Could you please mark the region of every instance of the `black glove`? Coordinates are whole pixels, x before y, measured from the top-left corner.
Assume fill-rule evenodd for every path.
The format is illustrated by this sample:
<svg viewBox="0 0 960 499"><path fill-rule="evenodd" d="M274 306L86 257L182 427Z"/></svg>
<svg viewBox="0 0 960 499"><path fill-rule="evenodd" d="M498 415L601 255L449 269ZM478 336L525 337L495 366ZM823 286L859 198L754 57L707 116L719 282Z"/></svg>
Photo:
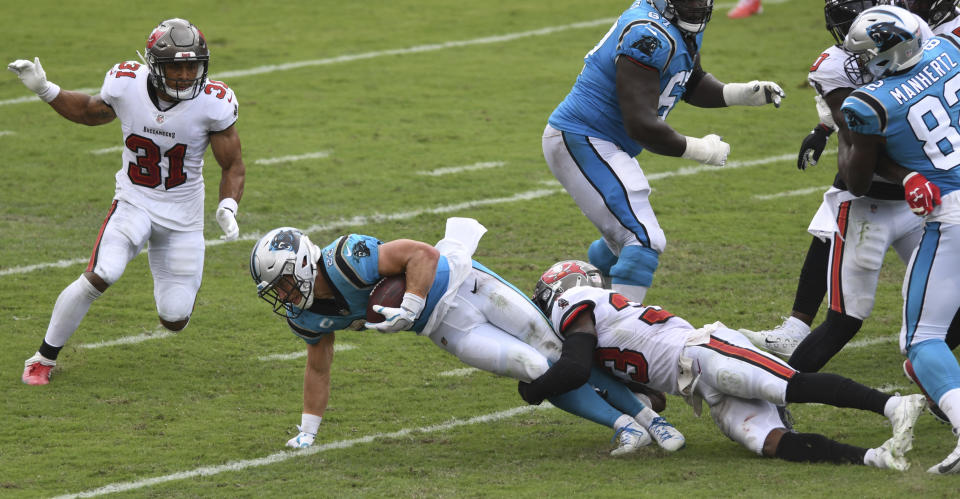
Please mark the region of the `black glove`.
<svg viewBox="0 0 960 499"><path fill-rule="evenodd" d="M820 123L805 137L802 143L798 158L797 167L801 170L805 170L807 166L811 166L816 165L825 147L830 136L834 130L827 125Z"/></svg>
<svg viewBox="0 0 960 499"><path fill-rule="evenodd" d="M530 392L529 388L532 384L520 381L518 383L518 391L522 399L529 404L534 405L540 405L544 399L541 397L534 397L528 392Z"/></svg>

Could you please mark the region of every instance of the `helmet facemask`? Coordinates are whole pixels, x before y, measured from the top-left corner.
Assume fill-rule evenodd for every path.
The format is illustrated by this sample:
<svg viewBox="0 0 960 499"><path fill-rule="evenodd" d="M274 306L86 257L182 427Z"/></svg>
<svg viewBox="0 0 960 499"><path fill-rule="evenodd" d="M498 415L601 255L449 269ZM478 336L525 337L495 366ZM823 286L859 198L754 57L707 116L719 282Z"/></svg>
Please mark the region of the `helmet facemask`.
<svg viewBox="0 0 960 499"><path fill-rule="evenodd" d="M150 70L152 82L155 88L175 100L190 100L199 95L202 90L208 74L209 51L203 35L195 26L183 19L172 19L161 22L148 38L145 51L141 58ZM168 66L177 63L196 64L196 73L190 78L181 79L168 77ZM172 82L174 86L170 86L167 82Z"/></svg>
<svg viewBox="0 0 960 499"><path fill-rule="evenodd" d="M257 242L251 253L250 272L257 286L257 295L270 304L274 312L285 317L295 318L313 304L313 286L318 274L317 259L313 251L314 246L306 235L294 228L282 227L269 232Z"/></svg>
<svg viewBox="0 0 960 499"><path fill-rule="evenodd" d="M602 274L600 270L591 264L577 260L567 260L555 264L543 273L535 288L532 300L549 318L556 299L568 289L579 286L586 286L602 288L603 284Z"/></svg>

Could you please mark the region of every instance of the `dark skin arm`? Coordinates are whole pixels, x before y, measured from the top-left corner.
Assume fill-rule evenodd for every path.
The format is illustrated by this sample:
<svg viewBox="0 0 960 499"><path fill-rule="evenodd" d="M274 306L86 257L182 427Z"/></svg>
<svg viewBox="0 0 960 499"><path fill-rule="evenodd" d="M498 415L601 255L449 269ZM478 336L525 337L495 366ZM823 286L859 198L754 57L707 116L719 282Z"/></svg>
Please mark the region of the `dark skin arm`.
<svg viewBox="0 0 960 499"><path fill-rule="evenodd" d="M102 125L113 121L116 117L114 110L103 101L99 95L93 96L80 92L65 90L61 90L57 97L48 104L61 115L71 121L90 126Z"/></svg>
<svg viewBox="0 0 960 499"><path fill-rule="evenodd" d="M242 197L245 179L245 166L241 154L241 143L235 125L231 125L227 129L210 134L210 146L216 160L222 169L219 190L219 199L232 198L239 202Z"/></svg>
<svg viewBox="0 0 960 499"><path fill-rule="evenodd" d="M627 57L620 56L616 63L616 80L617 94L626 132L646 149L657 154L678 157L682 155L686 148L686 137L680 134L658 117L660 87L659 72L655 69L642 66Z"/></svg>

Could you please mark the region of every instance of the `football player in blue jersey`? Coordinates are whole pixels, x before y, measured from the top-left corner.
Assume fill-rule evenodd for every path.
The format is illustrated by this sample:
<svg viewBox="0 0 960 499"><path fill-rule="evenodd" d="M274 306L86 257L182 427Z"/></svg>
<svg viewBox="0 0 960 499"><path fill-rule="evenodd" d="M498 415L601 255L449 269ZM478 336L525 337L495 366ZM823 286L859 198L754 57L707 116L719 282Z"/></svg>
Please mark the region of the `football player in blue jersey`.
<svg viewBox="0 0 960 499"><path fill-rule="evenodd" d="M916 18L906 10L891 5L866 9L854 21L845 39L844 48L859 56L863 67L876 77L875 81L851 93L843 102L842 113L851 133L848 147L840 149L839 169L850 191L859 195L867 191L875 171L888 176L884 164L877 165L877 160L885 157L926 177L930 185L917 186L930 191L939 190L942 202L926 215L921 239L910 260L904 280L904 304L900 343L922 385L948 418L956 434L960 433L960 365L945 341L951 321L960 308L960 263L960 123L960 39L952 34L943 34L924 41ZM941 462L928 469L931 474L960 473L960 445L959 441L956 448Z"/></svg>
<svg viewBox="0 0 960 499"><path fill-rule="evenodd" d="M703 32L713 10L713 0L636 0L618 19L598 44L585 55L585 64L571 91L550 116L542 138L543 153L551 171L602 235L589 247L588 260L610 278L614 289L634 301L642 303L667 241L649 202L650 186L635 157L644 150L663 155L686 158L710 165L724 165L731 147L714 133L701 138L682 135L664 121L679 99L699 107L773 104L778 107L785 94L776 83L765 81L724 84L701 68L700 54Z"/></svg>
<svg viewBox="0 0 960 499"><path fill-rule="evenodd" d="M250 270L260 295L286 320L293 332L307 343L307 363L304 377L303 410L299 434L286 443L291 447L311 446L328 403L335 331L371 329L383 332L416 331L472 367L527 382L542 376L552 364L564 366L576 373L588 373L590 383L568 386L566 376L556 376L547 383L561 395L548 399L556 407L615 429L618 445L612 455L630 453L654 440L663 448L672 452L684 446L684 437L619 381L599 369L591 369L590 362L579 363L577 353L592 352L593 344L566 347L541 311L521 292L471 257L486 229L474 219L449 218L444 239L434 246L407 238L384 242L370 236L351 234L340 237L324 247L315 246L303 232L287 226L272 230L256 243L251 253ZM365 322L371 289L384 276L405 274L406 286L401 305L395 308L375 304L372 309L386 318L380 323ZM603 399L594 388L606 394Z"/></svg>

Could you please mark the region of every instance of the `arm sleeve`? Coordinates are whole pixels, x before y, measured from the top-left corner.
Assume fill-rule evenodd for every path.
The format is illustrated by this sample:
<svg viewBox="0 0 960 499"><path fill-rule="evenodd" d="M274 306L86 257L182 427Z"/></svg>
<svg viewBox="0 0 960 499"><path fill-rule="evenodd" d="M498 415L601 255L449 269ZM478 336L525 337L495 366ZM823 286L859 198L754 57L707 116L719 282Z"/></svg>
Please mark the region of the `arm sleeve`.
<svg viewBox="0 0 960 499"><path fill-rule="evenodd" d="M518 388L523 399L532 405L539 405L543 400L569 391L577 388L589 380L592 362L593 352L597 343L597 338L594 334L576 332L569 335L564 342L560 359L551 366L543 375L529 383L520 382Z"/></svg>

